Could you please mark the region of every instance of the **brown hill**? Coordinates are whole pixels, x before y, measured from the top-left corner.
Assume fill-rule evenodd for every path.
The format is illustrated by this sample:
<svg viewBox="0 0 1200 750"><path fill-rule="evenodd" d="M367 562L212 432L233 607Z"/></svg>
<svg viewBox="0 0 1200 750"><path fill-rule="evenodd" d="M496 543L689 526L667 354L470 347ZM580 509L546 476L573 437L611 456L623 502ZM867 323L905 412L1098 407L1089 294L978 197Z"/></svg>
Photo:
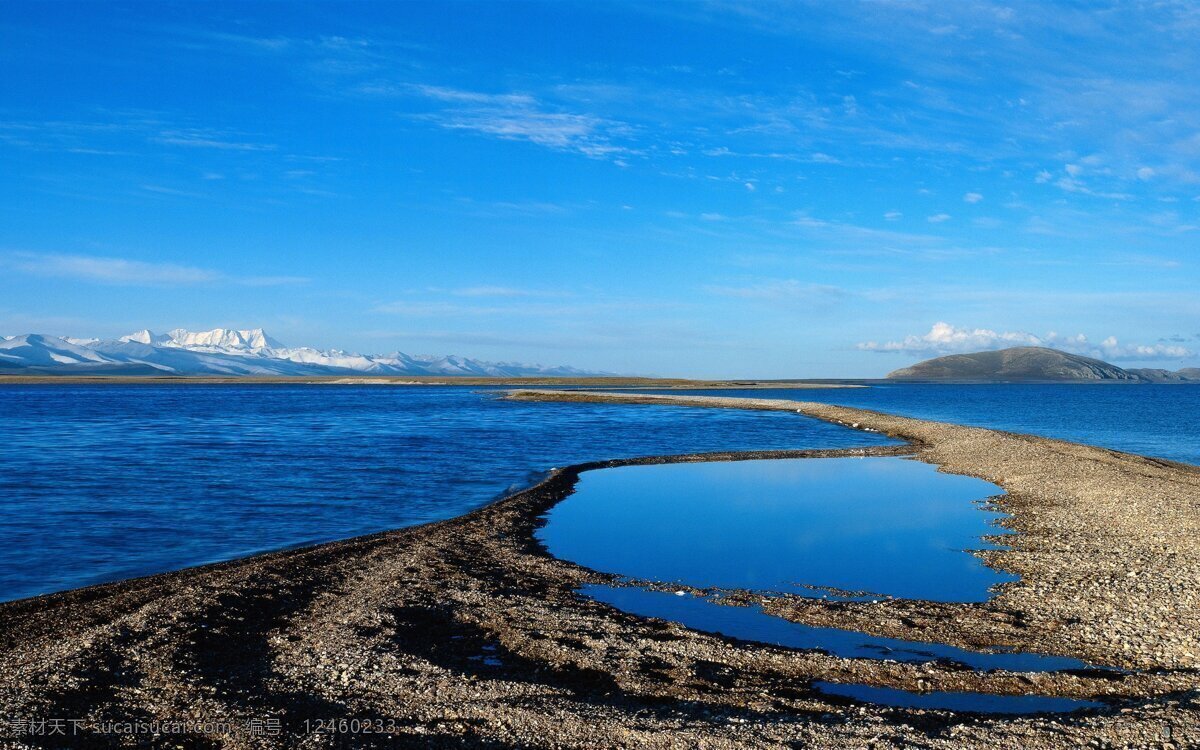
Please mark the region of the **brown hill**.
<svg viewBox="0 0 1200 750"><path fill-rule="evenodd" d="M892 372L886 378L895 380L962 381L1098 381L1151 382L1160 378L1139 374L1099 360L1044 347L1015 347L1010 349L944 356L924 361Z"/></svg>

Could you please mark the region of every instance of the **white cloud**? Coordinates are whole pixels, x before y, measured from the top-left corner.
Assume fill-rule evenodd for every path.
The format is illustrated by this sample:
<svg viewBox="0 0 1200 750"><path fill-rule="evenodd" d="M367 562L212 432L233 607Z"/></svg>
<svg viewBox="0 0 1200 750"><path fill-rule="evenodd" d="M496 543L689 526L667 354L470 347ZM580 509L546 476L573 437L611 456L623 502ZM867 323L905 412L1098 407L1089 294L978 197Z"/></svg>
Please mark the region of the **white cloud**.
<svg viewBox="0 0 1200 750"><path fill-rule="evenodd" d="M1128 200L1134 197L1127 193L1099 191L1094 190L1079 180L1072 177L1063 177L1056 181L1054 184L1061 189L1070 193L1075 193L1113 200Z"/></svg>
<svg viewBox="0 0 1200 750"><path fill-rule="evenodd" d="M931 223L942 223L951 219L951 215L944 213L939 213L927 217L927 221Z"/></svg>
<svg viewBox="0 0 1200 750"><path fill-rule="evenodd" d="M962 328L938 321L926 334L905 336L902 340L881 342L872 341L857 343L857 348L864 351L899 353L923 356L941 356L951 354L1000 349L1019 346L1042 346L1106 360L1140 361L1162 359L1182 359L1192 356L1193 352L1185 347L1161 343L1151 345L1123 344L1114 336L1108 336L1098 343L1093 343L1082 333L1070 337L1051 332L1043 336L1021 331L998 331L982 328Z"/></svg>
<svg viewBox="0 0 1200 750"><path fill-rule="evenodd" d="M888 221L894 221L899 220L903 215L901 211L895 210L890 210L883 214L883 217Z"/></svg>
<svg viewBox="0 0 1200 750"><path fill-rule="evenodd" d="M999 333L989 329L971 329L959 328L943 322L939 322L934 324L928 333L921 335L908 335L902 341L874 342L864 342L857 345L860 350L883 352L898 352L936 355L1026 345L1042 345L1041 339L1031 334L1016 332Z"/></svg>
<svg viewBox="0 0 1200 750"><path fill-rule="evenodd" d="M963 200L968 203L974 204L979 202L983 200L983 194L976 192L968 192L963 196Z"/></svg>
<svg viewBox="0 0 1200 750"><path fill-rule="evenodd" d="M1044 170L1039 171L1035 177L1035 182L1039 184L1044 184L1050 182L1053 178L1053 174L1048 170L1042 169Z"/></svg>
<svg viewBox="0 0 1200 750"><path fill-rule="evenodd" d="M1141 167L1136 171L1137 177L1141 180L1146 181L1152 179L1156 173L1154 169L1149 167Z"/></svg>
<svg viewBox="0 0 1200 750"><path fill-rule="evenodd" d="M1151 345L1133 344L1121 344L1115 336L1109 336L1099 343L1098 349L1107 359L1126 360L1170 359L1180 359L1192 356L1193 352L1185 347L1164 344L1160 343Z"/></svg>

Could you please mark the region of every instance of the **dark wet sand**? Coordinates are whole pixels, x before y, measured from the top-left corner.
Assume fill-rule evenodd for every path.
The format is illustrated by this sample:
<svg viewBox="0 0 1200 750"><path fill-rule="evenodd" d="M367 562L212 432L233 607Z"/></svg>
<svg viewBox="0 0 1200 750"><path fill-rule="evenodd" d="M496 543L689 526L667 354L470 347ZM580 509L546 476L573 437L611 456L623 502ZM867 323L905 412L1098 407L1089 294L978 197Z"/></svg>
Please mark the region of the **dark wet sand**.
<svg viewBox="0 0 1200 750"><path fill-rule="evenodd" d="M540 514L568 493L580 471L631 462L598 463L560 469L535 487L451 521L0 605L0 739L8 747L499 747L1002 747L1163 746L1165 730L1179 747L1200 740L1200 606L1200 469L1065 442L792 401L550 391L518 393L523 400L595 400L795 411L904 438L912 447L646 458L651 462L904 453L997 483L1008 491L1002 503L1019 535L1005 539L1014 549L986 553L988 561L1023 576L986 604L832 602L783 597L762 601L769 611L802 622L977 648L995 645L1073 656L1130 670L1114 674L1022 674L850 659L733 641L659 621L633 617L574 595L576 586L608 577L548 557L532 538ZM884 687L1106 698L1112 708L1081 714L1001 719L945 712L890 709L825 698L811 690L811 681L864 682ZM101 720L181 720L224 719L228 725L188 734L114 734ZM80 721L62 725L68 736L24 734L27 720Z"/></svg>

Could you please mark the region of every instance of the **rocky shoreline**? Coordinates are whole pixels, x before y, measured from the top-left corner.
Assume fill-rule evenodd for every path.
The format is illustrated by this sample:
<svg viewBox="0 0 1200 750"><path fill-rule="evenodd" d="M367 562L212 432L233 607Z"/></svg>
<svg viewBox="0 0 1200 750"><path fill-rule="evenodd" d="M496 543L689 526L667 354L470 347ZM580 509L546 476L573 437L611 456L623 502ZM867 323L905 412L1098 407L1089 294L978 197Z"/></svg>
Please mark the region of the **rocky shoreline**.
<svg viewBox="0 0 1200 750"><path fill-rule="evenodd" d="M1182 747L1200 739L1200 468L1063 442L798 401L522 390L516 399L668 404L789 411L903 438L908 446L848 450L689 455L586 464L557 470L533 487L451 521L0 605L0 747L789 747ZM795 597L755 597L768 612L801 622L979 649L995 646L1066 655L1126 670L1108 673L980 673L945 664L908 664L841 657L732 640L625 614L574 593L583 583L610 583L611 577L549 557L532 536L542 513L571 491L580 471L633 463L904 454L997 483L1009 493L999 501L1017 535L1004 539L1011 549L986 551L986 561L1022 576L985 604L820 601ZM826 696L812 689L814 679L898 688L1104 698L1109 708L1072 714L1009 718L883 707ZM152 722L180 721L178 733Z"/></svg>

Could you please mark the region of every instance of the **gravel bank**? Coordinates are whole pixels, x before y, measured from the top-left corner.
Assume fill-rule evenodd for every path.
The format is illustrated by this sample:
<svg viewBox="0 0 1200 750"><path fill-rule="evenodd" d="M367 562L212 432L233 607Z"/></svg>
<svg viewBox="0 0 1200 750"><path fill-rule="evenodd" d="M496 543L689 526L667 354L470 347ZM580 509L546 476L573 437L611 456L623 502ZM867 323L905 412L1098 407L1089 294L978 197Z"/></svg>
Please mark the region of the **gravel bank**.
<svg viewBox="0 0 1200 750"><path fill-rule="evenodd" d="M1011 550L988 552L988 561L1023 576L987 604L825 602L786 597L759 600L769 611L794 620L969 647L1004 646L1073 656L1130 670L1127 674L981 674L946 665L915 665L842 658L735 641L621 613L572 593L580 584L609 582L607 576L549 558L531 537L541 514L570 491L580 471L635 462L605 462L558 469L539 485L452 521L0 605L0 745L11 747L754 747L1141 747L1184 746L1200 737L1199 550L1200 469L1052 440L792 401L549 391L514 394L525 400L595 400L795 411L904 438L912 448L693 455L642 460L648 462L912 453L949 471L979 476L1007 489L1002 504L1018 534ZM810 689L814 679L902 688L1107 698L1112 708L1091 713L1013 719L878 707L825 697ZM221 720L177 735L103 722Z"/></svg>

